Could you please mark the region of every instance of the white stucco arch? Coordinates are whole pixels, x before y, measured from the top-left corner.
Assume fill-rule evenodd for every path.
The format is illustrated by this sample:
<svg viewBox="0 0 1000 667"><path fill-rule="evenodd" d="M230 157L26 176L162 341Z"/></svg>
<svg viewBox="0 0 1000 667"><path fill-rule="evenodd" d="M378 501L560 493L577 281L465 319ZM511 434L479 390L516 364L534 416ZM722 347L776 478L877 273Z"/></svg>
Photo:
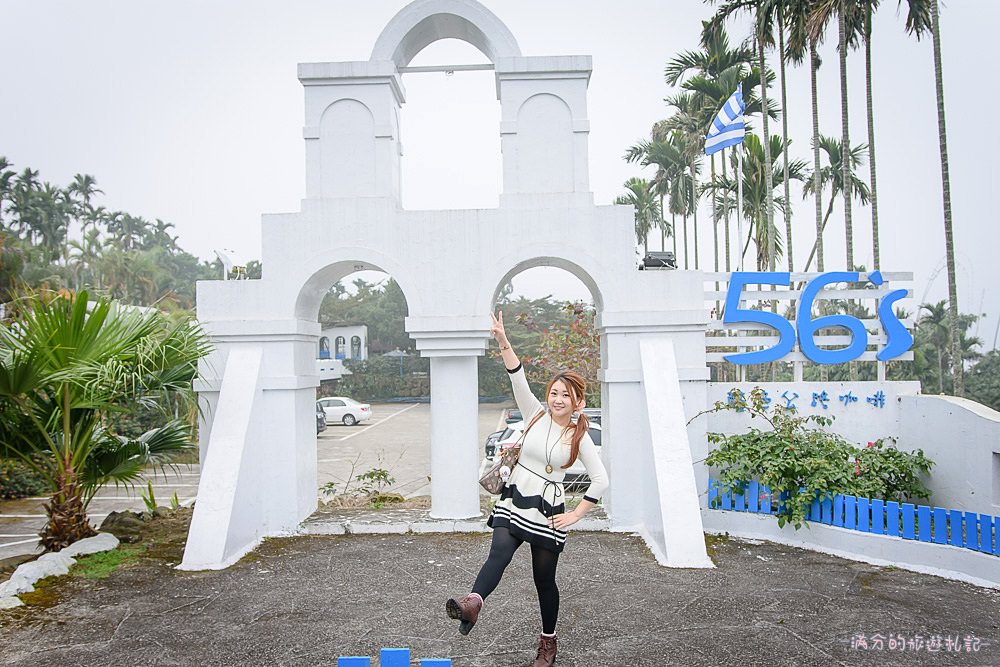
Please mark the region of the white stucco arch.
<svg viewBox="0 0 1000 667"><path fill-rule="evenodd" d="M294 298L294 316L298 319L312 321L317 319L322 300L332 286L347 276L361 270L381 271L392 277L399 285L410 310L422 308L418 292L414 286L416 279L406 267L392 257L365 247L347 247L319 253L306 259L289 283L301 286Z"/></svg>
<svg viewBox="0 0 1000 667"><path fill-rule="evenodd" d="M537 255L529 258L517 259L505 257L499 259L493 266L512 266L493 283L494 287L491 293L483 292L484 296L489 293L488 301L479 300L478 305L484 311L490 311L495 303L503 286L520 273L533 268L546 267L555 267L566 271L578 279L587 287L593 299L596 310L600 313L604 306L604 297L598 283L584 266L590 266L592 270L596 268L596 263L593 258L577 256L575 260L570 259L566 256L576 254L554 245L549 248L551 255ZM483 284L489 285L489 278Z"/></svg>
<svg viewBox="0 0 1000 667"><path fill-rule="evenodd" d="M489 313L501 286L512 276L532 267L553 266L570 272L589 288L598 310L606 461L612 482L605 503L613 530L640 532L661 563L687 567L711 567L704 549L695 479L689 442L704 442L702 422L685 428L684 409L698 411L705 406L705 308L701 273L636 271L633 210L620 206L595 206L589 186L587 92L591 71L590 56L521 56L517 42L500 20L476 0L416 0L396 14L379 36L368 62L300 63L297 74L305 90L306 196L299 211L262 216L262 279L250 281L203 281L198 283L197 314L216 348L200 365L196 388L203 406L200 428L202 475L182 568L226 568L266 536L293 532L318 506L315 413L320 302L333 283L360 269L380 269L398 281L408 305L405 327L420 354L430 360L431 517L439 520L480 517L477 360L489 343ZM504 186L498 209L407 211L401 207L399 181L399 110L406 98L399 71L425 46L444 38L463 39L481 50L496 65ZM670 432L651 415L673 411ZM671 391L648 390L651 376ZM343 109L343 128L328 121Z"/></svg>
<svg viewBox="0 0 1000 667"><path fill-rule="evenodd" d="M398 69L407 66L416 54L435 41L448 38L460 39L476 47L494 63L503 58L519 57L521 53L516 40L505 24L480 3L461 0L418 0L405 7L393 17L380 34L372 51L371 61L392 61Z"/></svg>

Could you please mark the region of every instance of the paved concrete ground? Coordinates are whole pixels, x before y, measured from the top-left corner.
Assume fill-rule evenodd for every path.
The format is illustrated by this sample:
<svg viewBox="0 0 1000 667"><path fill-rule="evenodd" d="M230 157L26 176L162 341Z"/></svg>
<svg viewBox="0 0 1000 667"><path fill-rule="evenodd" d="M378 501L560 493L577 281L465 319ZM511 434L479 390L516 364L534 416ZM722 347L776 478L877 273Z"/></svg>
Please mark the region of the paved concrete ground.
<svg viewBox="0 0 1000 667"><path fill-rule="evenodd" d="M259 550L226 571L193 573L172 570L180 556L181 540L99 582L68 576L42 591L38 605L0 613L0 663L17 667L66 665L334 665L339 655L376 655L381 647L410 647L412 658L450 657L456 667L520 667L531 664L539 623L527 549L520 550L472 633L464 638L443 611L447 595L466 592L488 551L489 535L383 535L307 536L267 541ZM659 567L638 538L621 534L576 532L559 562L561 606L558 665L565 667L641 667L740 665L1000 665L1000 592L908 572L875 567L781 546L715 539L709 544L717 570L676 570ZM851 647L863 633L869 649ZM904 649L889 649L901 638Z"/></svg>
<svg viewBox="0 0 1000 667"><path fill-rule="evenodd" d="M352 427L332 424L317 437L318 487L332 481L341 493L350 479L352 488L358 488L354 477L376 466L387 468L397 482L386 490L409 496L430 494L430 407L426 404L373 404L373 419ZM195 501L200 477L199 465L184 465L150 474L138 482L135 488L108 486L100 490L91 504L89 513L92 523L99 526L108 513L122 510L143 511L145 507L142 498L148 480L152 482L157 503L166 506L175 492L182 505ZM37 552L38 533L45 524L44 497L0 502L0 559ZM480 439L474 444L482 457L486 436L499 427L501 410L510 404L480 404Z"/></svg>
<svg viewBox="0 0 1000 667"><path fill-rule="evenodd" d="M388 469L397 482L386 490L407 496L430 495L430 406L426 404L375 404L373 408L373 420L351 427L333 423L317 438L319 487L332 481L341 493L350 479L352 488L358 488L354 477L375 467ZM501 404L479 404L479 439L474 443L468 443L483 457L483 445L488 434L502 427L501 411L514 403Z"/></svg>

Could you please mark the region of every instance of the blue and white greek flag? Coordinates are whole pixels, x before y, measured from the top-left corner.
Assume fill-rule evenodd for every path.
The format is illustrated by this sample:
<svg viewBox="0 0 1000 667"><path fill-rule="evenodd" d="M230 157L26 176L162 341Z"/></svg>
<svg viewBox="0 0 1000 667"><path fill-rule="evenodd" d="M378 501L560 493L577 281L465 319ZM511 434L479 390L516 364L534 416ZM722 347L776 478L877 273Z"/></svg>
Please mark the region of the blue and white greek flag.
<svg viewBox="0 0 1000 667"><path fill-rule="evenodd" d="M711 155L730 146L743 142L745 134L745 128L744 117L745 105L742 94L742 83L729 98L717 114L706 136L705 155Z"/></svg>

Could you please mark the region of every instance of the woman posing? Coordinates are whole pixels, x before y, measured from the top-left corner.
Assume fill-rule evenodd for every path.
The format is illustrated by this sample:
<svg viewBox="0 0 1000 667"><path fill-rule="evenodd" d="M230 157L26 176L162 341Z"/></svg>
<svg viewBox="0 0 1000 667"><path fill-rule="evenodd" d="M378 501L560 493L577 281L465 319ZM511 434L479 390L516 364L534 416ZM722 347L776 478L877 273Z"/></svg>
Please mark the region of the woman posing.
<svg viewBox="0 0 1000 667"><path fill-rule="evenodd" d="M559 605L559 593L555 578L558 559L567 539L567 529L578 521L598 502L608 485L607 474L588 432L588 419L582 412L584 407L585 383L580 374L570 371L560 372L548 382L545 395L547 410L531 393L524 371L507 338L501 312L492 318L491 333L499 344L504 364L511 378L515 400L522 415L528 422L517 464L512 471L488 522L493 531L490 553L468 595L447 600L446 611L450 617L461 621L460 632L467 635L476 622L485 600L496 588L515 551L525 542L530 543L533 576L541 612L542 630L534 667L547 667L553 664L556 654L556 627ZM584 498L572 512L565 512L563 481L567 470L578 458L583 462L591 481Z"/></svg>

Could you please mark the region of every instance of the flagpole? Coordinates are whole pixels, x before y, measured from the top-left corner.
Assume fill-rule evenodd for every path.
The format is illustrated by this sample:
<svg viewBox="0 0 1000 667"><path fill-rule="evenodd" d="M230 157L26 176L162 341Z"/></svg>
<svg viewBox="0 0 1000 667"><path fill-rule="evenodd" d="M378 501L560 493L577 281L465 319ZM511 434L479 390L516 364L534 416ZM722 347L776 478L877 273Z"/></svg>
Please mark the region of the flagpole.
<svg viewBox="0 0 1000 667"><path fill-rule="evenodd" d="M744 144L740 142L738 152L738 167L737 182L738 186L737 207L738 237L737 250L740 254L737 263L738 271L743 271L744 254L743 247L743 215L742 211L743 203L743 162Z"/></svg>

